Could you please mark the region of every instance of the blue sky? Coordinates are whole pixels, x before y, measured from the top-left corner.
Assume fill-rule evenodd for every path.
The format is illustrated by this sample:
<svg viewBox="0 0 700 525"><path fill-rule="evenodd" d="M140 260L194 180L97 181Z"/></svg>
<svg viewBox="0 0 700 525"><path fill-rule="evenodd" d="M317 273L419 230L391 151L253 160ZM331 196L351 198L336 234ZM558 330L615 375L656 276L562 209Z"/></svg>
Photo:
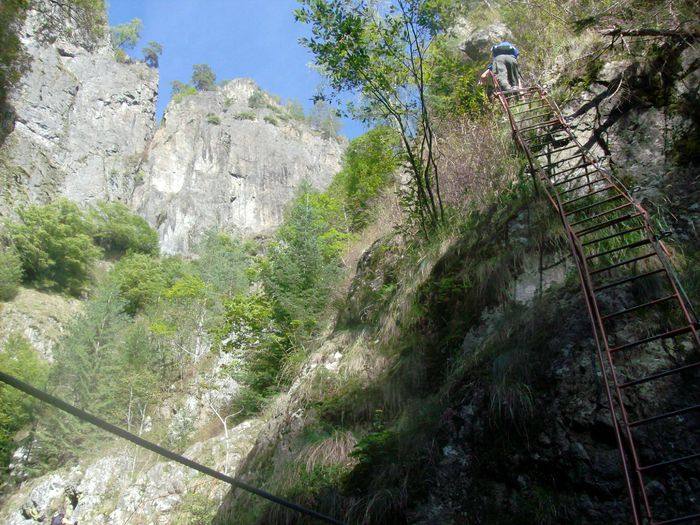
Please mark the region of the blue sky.
<svg viewBox="0 0 700 525"><path fill-rule="evenodd" d="M306 27L294 21L293 11L298 5L297 0L109 0L108 12L110 26L127 22L136 17L142 20L141 42L129 54L135 58L142 58L141 49L150 41L157 41L163 45L163 54L160 59L160 89L157 113L159 119L170 97L170 84L173 79L190 83L193 64L209 64L216 73L217 81L243 77L251 77L266 91L285 99L297 99L308 110L311 105L310 100L322 78L306 66L313 60L311 54L297 42L307 31ZM341 132L351 138L364 132L363 125L345 119Z"/></svg>

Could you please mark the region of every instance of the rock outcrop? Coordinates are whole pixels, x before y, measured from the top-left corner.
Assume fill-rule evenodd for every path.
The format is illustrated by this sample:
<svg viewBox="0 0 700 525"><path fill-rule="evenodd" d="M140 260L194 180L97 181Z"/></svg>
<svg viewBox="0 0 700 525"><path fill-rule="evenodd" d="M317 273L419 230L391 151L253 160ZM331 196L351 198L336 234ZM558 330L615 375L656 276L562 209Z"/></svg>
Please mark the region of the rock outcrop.
<svg viewBox="0 0 700 525"><path fill-rule="evenodd" d="M19 35L30 60L30 68L9 100L15 115L13 129L0 146L0 215L9 215L17 205L27 202L48 202L61 195L80 203L102 199L128 201L132 193L134 176L138 171L142 154L152 136L158 81L158 72L142 63L117 63L106 27L97 30L98 35L90 34L80 25L79 10L48 0L32 0Z"/></svg>
<svg viewBox="0 0 700 525"><path fill-rule="evenodd" d="M176 97L168 106L161 126L156 133L143 166L144 182L135 191L133 207L159 231L162 250L167 253L188 252L203 232L212 228L234 231L248 235L268 232L281 223L284 207L304 179L319 190L325 188L339 169L344 142L312 130L306 123L293 119L283 107L271 97L263 93L251 79L235 79L217 90Z"/></svg>

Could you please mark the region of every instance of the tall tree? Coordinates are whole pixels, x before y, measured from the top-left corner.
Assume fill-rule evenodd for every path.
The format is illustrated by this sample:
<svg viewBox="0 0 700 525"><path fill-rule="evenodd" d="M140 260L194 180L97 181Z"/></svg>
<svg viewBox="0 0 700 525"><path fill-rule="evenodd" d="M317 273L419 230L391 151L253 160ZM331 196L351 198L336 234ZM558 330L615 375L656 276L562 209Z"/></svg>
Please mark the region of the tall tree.
<svg viewBox="0 0 700 525"><path fill-rule="evenodd" d="M112 39L114 46L123 49L133 49L140 38L140 32L142 28L142 20L135 18L129 22L117 25L111 28Z"/></svg>
<svg viewBox="0 0 700 525"><path fill-rule="evenodd" d="M400 133L412 183L404 200L417 219L425 235L442 220L443 212L431 117L426 98L427 76L424 69L424 62L436 30L432 17L428 17L421 0L388 0L384 2L366 2L362 0L298 0L303 6L294 12L297 20L311 26L312 36L300 40L314 54L316 63L327 76L331 99L344 92L357 93L366 103L350 108L365 121L390 122Z"/></svg>
<svg viewBox="0 0 700 525"><path fill-rule="evenodd" d="M215 85L216 76L211 67L206 64L195 64L193 67L193 71L191 79L193 84L198 91L210 91L214 89Z"/></svg>
<svg viewBox="0 0 700 525"><path fill-rule="evenodd" d="M312 127L322 132L325 138L337 137L341 127L341 122L337 111L329 103L324 100L317 100L311 110L309 117L309 122Z"/></svg>
<svg viewBox="0 0 700 525"><path fill-rule="evenodd" d="M162 54L163 48L161 44L155 41L150 41L146 47L142 50L144 58L144 62L150 67L157 68L159 64L159 58Z"/></svg>

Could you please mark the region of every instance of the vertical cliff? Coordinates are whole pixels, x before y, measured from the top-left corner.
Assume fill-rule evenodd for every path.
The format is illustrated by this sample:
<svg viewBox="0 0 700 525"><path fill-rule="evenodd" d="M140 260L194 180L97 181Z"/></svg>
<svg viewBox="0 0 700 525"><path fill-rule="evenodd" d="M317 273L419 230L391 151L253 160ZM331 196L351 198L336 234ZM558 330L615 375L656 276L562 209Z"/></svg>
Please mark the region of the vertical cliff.
<svg viewBox="0 0 700 525"><path fill-rule="evenodd" d="M47 202L61 195L81 203L102 199L129 201L133 187L133 178L141 162L141 156L154 131L154 115L158 82L158 72L142 63L116 63L104 21L93 28L85 28L85 19L80 9L49 0L31 0L19 36L29 60L28 69L8 101L14 112L14 121L10 125L11 131L0 146L0 214L5 215L22 202Z"/></svg>
<svg viewBox="0 0 700 525"><path fill-rule="evenodd" d="M159 230L163 252L187 252L205 230L216 228L247 234L267 233L281 223L284 206L293 196L297 187L304 180L321 189L325 188L339 169L345 141L312 130L306 122L295 119L274 99L261 91L251 79L236 79L213 91L207 91L185 96L177 96L168 106L162 124L154 136L143 167L144 183L136 189L133 207Z"/></svg>

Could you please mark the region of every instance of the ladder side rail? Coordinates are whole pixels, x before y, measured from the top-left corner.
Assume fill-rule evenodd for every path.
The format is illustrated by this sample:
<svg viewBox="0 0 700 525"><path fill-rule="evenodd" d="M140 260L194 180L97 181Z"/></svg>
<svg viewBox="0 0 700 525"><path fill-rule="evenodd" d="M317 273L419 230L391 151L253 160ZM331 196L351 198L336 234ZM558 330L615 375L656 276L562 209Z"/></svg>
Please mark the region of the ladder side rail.
<svg viewBox="0 0 700 525"><path fill-rule="evenodd" d="M548 177L542 177L543 170L527 146L516 126L513 131L519 142L523 147L531 167L533 174L538 173L545 182L544 190L551 202L558 211L575 259L586 304L592 324L592 328L603 375L606 394L608 400L624 473L625 481L630 498L634 522L638 525L642 524L637 507L637 498L632 481L629 463L624 451L628 448L632 456L633 468L636 475L642 497L642 501L647 517L651 520L651 510L644 486L644 481L639 466L639 462L621 392L601 315L598 308L589 271L581 244L575 232L568 223L560 199ZM616 413L621 415L628 446L623 443L622 437L623 431L617 418ZM613 396L607 370L611 374L616 396ZM614 397L616 397L619 409L616 411ZM546 186L552 185L551 192ZM574 135L567 129L567 134ZM604 366L607 360L608 367Z"/></svg>
<svg viewBox="0 0 700 525"><path fill-rule="evenodd" d="M629 460L624 452L626 448L622 438L623 431L616 415L615 403L608 373L612 374L612 378L617 394L617 400L623 414L623 420L627 425L627 419L619 390L614 365L610 357L603 323L592 290L592 284L586 274L585 255L579 241L562 212L561 203L555 190L546 187L552 182L546 176L540 178L544 181L543 188L545 193L556 209L560 210L559 217L566 232L567 241L574 256L575 264L579 277L579 281L588 313L591 320L591 326L596 346L598 359L601 367L604 389L611 412L613 428L622 464L623 473L631 505L633 519L635 525L642 525L638 509L637 499L632 480L632 470ZM632 457L636 464L636 452ZM608 367L606 363L605 354L607 354ZM537 166L530 166L536 169L542 169ZM646 495L642 492L646 500Z"/></svg>

